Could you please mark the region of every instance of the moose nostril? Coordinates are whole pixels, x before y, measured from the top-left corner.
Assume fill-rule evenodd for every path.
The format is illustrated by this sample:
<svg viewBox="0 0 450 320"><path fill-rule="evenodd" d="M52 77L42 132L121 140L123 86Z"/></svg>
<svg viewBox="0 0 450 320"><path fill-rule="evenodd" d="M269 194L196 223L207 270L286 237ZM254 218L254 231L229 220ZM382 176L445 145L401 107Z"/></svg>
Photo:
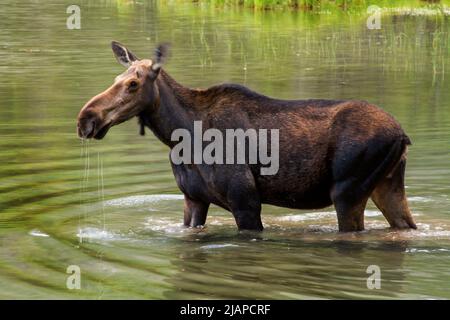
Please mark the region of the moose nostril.
<svg viewBox="0 0 450 320"><path fill-rule="evenodd" d="M78 123L78 133L79 137L84 138L89 138L93 136L95 130L96 124L96 120L91 118L92 119L80 119Z"/></svg>
<svg viewBox="0 0 450 320"><path fill-rule="evenodd" d="M94 119L88 122L88 126L86 128L86 136L88 137L92 135L93 135L95 128L96 123Z"/></svg>

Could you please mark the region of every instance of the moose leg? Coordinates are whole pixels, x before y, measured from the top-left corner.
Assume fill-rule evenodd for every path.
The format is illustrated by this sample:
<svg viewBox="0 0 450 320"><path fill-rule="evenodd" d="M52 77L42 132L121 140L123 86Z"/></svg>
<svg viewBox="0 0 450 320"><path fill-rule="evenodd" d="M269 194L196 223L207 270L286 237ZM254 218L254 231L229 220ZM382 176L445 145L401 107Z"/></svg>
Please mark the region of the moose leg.
<svg viewBox="0 0 450 320"><path fill-rule="evenodd" d="M392 228L404 229L411 228L417 228L408 206L404 184L405 160L402 160L392 173L380 181L373 192L371 197L375 204L380 210Z"/></svg>
<svg viewBox="0 0 450 320"><path fill-rule="evenodd" d="M335 183L332 189L331 196L338 215L339 231L359 231L364 229L364 210L368 199L376 187L394 167L399 165L402 155L405 151L405 142L402 138L392 141L380 138L373 139L363 144L354 144L349 147L340 149L336 153L333 165L333 172Z"/></svg>
<svg viewBox="0 0 450 320"><path fill-rule="evenodd" d="M231 187L228 192L227 197L230 209L234 217L239 230L246 230L263 231L263 225L261 219L261 203L259 194L254 185L253 177L248 177L248 179L243 178L243 179L231 184Z"/></svg>
<svg viewBox="0 0 450 320"><path fill-rule="evenodd" d="M194 200L190 198L186 195L184 195L184 225L189 227L196 227L204 225L206 221L209 204Z"/></svg>
<svg viewBox="0 0 450 320"><path fill-rule="evenodd" d="M338 184L334 188L332 195L333 202L337 213L338 227L340 232L349 232L360 231L364 230L364 211L368 198L369 197L363 197L362 199L358 199L352 198L352 194L343 186Z"/></svg>
<svg viewBox="0 0 450 320"><path fill-rule="evenodd" d="M233 215L234 217L239 230L245 230L262 231L263 227L260 215L260 211L254 210L249 210L235 209L237 210L233 210Z"/></svg>

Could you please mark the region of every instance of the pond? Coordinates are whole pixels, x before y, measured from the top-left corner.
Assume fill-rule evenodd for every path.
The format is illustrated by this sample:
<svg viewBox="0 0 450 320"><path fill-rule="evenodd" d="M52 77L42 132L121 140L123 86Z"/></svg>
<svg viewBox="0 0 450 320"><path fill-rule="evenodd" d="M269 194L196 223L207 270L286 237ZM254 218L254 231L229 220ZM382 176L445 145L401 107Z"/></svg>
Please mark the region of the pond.
<svg viewBox="0 0 450 320"><path fill-rule="evenodd" d="M81 12L81 29L69 30L66 26L68 1L18 2L6 0L0 13L0 298L187 299L223 298L280 299L324 298L450 298L450 165L449 161L450 123L450 69L449 20L441 15L408 15L397 13L382 15L381 29L367 29L367 13L307 13L287 10L257 11L180 3L109 1L79 1ZM238 233L231 213L212 206L205 229L186 229L182 227L183 200L173 177L168 158L169 150L149 132L142 137L135 119L113 128L102 141L83 142L76 136L76 116L86 101L109 86L123 68L115 61L110 48L111 39L123 42L140 57L151 57L156 44L166 41L172 43L171 56L164 69L179 82L189 87L204 87L223 82L240 83L269 96L290 99L322 98L368 100L394 115L411 138L406 177L408 199L419 229L413 231L392 231L372 202L366 210L366 232L339 234L333 207L320 210L293 210L264 205L262 214L265 231L260 234ZM81 290L69 290L66 285L68 266L78 266L81 271ZM367 288L367 267L380 266L381 289Z"/></svg>

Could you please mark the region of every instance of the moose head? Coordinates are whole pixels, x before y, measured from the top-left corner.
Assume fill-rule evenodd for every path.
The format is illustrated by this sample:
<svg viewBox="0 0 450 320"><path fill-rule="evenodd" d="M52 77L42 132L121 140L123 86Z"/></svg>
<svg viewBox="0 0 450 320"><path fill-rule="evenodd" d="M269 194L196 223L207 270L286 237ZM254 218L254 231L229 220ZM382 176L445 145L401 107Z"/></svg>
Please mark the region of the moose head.
<svg viewBox="0 0 450 320"><path fill-rule="evenodd" d="M111 45L114 54L118 62L128 69L124 72L116 77L113 84L106 90L95 96L86 103L79 113L77 121L78 137L85 139L102 139L111 127L138 115L145 109L154 107L158 100L158 89L155 83L168 52L168 44L163 44L159 45L155 52L155 56L153 60L147 59L139 60L133 53L120 43L113 41Z"/></svg>

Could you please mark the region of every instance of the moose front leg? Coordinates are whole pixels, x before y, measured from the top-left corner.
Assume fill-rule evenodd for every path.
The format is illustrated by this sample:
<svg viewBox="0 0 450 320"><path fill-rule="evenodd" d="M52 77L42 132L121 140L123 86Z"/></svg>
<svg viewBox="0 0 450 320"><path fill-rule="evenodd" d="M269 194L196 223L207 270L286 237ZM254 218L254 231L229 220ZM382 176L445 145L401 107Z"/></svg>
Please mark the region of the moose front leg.
<svg viewBox="0 0 450 320"><path fill-rule="evenodd" d="M186 195L184 195L184 225L188 227L198 227L204 225L206 221L209 204L194 200L190 198Z"/></svg>

